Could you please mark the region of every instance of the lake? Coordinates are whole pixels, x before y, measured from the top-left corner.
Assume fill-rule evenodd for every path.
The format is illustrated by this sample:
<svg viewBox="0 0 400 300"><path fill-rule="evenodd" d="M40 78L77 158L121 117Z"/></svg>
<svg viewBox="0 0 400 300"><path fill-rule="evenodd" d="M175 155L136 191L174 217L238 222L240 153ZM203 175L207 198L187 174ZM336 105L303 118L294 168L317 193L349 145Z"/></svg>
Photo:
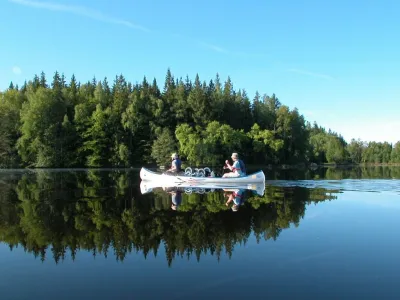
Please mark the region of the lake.
<svg viewBox="0 0 400 300"><path fill-rule="evenodd" d="M400 167L319 168L313 171L264 170L267 179L264 195L260 196L251 191L244 191L242 204L233 212L223 191L183 191L181 201L175 210L171 200L172 194L158 188L144 195L140 190L139 169L105 170L0 170L0 299L215 299L219 298L240 299L247 297L258 299L384 299L400 299Z"/></svg>

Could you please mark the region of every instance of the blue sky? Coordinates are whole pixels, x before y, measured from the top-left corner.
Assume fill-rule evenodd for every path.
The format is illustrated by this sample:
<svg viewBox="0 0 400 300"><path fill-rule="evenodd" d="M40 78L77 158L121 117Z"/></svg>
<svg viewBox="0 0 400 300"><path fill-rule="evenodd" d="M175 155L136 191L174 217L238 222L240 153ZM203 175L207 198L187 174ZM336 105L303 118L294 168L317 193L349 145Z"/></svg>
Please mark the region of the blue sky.
<svg viewBox="0 0 400 300"><path fill-rule="evenodd" d="M292 108L297 107L306 119L342 134L346 140L355 139L395 142L400 140L400 22L398 16L400 1L337 0L333 1L297 0L278 1L260 0L236 1L206 0L201 2L177 0L164 1L92 0L81 1L73 0L0 0L0 30L2 41L0 49L0 90L6 89L10 81L21 84L43 70L50 78L56 69L69 78L73 73L83 82L93 78L102 79L107 75L110 83L116 75L121 73L131 82L142 81L144 74L150 80L155 77L162 89L168 66L175 77L195 77L197 72L202 80L214 79L217 72L224 81L230 75L235 89L244 88L252 99L256 90L263 94L276 94L282 103Z"/></svg>

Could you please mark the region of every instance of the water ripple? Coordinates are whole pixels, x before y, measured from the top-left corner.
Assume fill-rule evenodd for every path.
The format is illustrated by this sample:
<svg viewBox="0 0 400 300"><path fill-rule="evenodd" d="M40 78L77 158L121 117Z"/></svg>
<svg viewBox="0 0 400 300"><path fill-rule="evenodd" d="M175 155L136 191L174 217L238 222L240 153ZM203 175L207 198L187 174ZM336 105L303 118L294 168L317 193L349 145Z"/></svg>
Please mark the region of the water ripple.
<svg viewBox="0 0 400 300"><path fill-rule="evenodd" d="M272 180L266 181L266 185L274 186L279 187L300 187L309 189L313 189L322 188L330 190L348 191L367 192L374 192L379 193L388 192L398 194L400 194L400 180L396 179L345 179L341 180Z"/></svg>

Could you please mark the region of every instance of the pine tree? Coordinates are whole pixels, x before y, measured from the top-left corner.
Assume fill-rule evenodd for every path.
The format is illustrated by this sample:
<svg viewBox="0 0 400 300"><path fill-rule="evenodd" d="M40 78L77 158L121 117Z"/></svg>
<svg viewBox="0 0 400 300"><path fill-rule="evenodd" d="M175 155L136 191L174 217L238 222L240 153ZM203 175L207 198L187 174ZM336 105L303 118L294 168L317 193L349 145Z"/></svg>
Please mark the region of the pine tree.
<svg viewBox="0 0 400 300"><path fill-rule="evenodd" d="M174 90L175 87L174 78L171 72L170 67L169 69L168 67L167 72L165 79L164 90L164 94L167 94Z"/></svg>
<svg viewBox="0 0 400 300"><path fill-rule="evenodd" d="M61 83L61 87L64 88L66 87L66 80L64 74L65 73L62 73L60 81Z"/></svg>
<svg viewBox="0 0 400 300"><path fill-rule="evenodd" d="M108 101L108 105L109 105L111 96L111 90L106 76L103 80L102 85L106 98L107 96Z"/></svg>
<svg viewBox="0 0 400 300"><path fill-rule="evenodd" d="M73 103L75 104L78 102L76 101L75 101L78 94L78 88L76 78L74 74L72 74L70 82L69 87L71 94L71 95L74 99Z"/></svg>
<svg viewBox="0 0 400 300"><path fill-rule="evenodd" d="M21 90L20 90L22 94L25 94L27 90L27 83L25 79L23 86L22 84Z"/></svg>
<svg viewBox="0 0 400 300"><path fill-rule="evenodd" d="M185 91L187 96L188 96L192 88L192 84L191 80L190 80L188 75L187 74L185 81Z"/></svg>
<svg viewBox="0 0 400 300"><path fill-rule="evenodd" d="M157 98L159 98L161 96L160 91L157 84L156 78L154 78L152 84L151 91L153 95Z"/></svg>
<svg viewBox="0 0 400 300"><path fill-rule="evenodd" d="M61 91L62 87L61 77L60 76L58 72L59 71L56 71L53 77L53 80L51 86L54 91Z"/></svg>
<svg viewBox="0 0 400 300"><path fill-rule="evenodd" d="M47 82L46 79L45 73L42 71L40 76L39 85L44 88L48 88Z"/></svg>
<svg viewBox="0 0 400 300"><path fill-rule="evenodd" d="M36 73L33 79L32 85L33 91L36 91L41 85L40 79L38 75Z"/></svg>

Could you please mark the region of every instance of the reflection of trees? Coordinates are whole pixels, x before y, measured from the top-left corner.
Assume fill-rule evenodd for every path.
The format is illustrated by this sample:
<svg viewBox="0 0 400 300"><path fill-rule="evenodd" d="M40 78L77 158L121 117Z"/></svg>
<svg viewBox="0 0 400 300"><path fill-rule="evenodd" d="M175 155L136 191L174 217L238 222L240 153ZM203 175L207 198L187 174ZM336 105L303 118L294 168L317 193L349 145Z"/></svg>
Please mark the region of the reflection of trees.
<svg viewBox="0 0 400 300"><path fill-rule="evenodd" d="M325 168L326 172L323 177L327 179L334 179L336 180L352 178L353 179L383 179L400 178L400 168L396 167L380 166L359 166L355 167L349 167L329 168Z"/></svg>
<svg viewBox="0 0 400 300"><path fill-rule="evenodd" d="M277 180L307 180L326 179L330 180L353 179L389 179L393 178L400 179L400 168L395 166L362 166L348 166L326 167L319 167L315 170L305 169L291 169L285 170L285 169L263 170L267 174L268 179Z"/></svg>
<svg viewBox="0 0 400 300"><path fill-rule="evenodd" d="M27 251L44 260L50 253L56 262L68 255L74 259L77 252L82 249L90 251L95 255L101 254L107 256L110 250L115 253L117 260L123 260L127 254L133 251L140 251L146 256L152 251L156 256L160 246L164 244L169 265L176 256L189 257L193 255L200 259L201 254L209 252L219 258L223 252L231 256L235 244L246 242L253 231L259 241L263 239L277 239L281 231L293 224L297 227L305 212L305 204L313 202L336 198L327 194L326 190L310 190L298 188L286 189L268 186L263 197L253 195L251 191L247 191L247 202L235 213L225 206L222 193L218 192L203 194L184 195L182 204L177 212L170 210L170 195L160 190L141 196L137 172L114 171L62 172L38 171L31 174L25 174L16 179L0 178L0 240L9 244L10 248L20 245Z"/></svg>

